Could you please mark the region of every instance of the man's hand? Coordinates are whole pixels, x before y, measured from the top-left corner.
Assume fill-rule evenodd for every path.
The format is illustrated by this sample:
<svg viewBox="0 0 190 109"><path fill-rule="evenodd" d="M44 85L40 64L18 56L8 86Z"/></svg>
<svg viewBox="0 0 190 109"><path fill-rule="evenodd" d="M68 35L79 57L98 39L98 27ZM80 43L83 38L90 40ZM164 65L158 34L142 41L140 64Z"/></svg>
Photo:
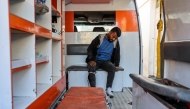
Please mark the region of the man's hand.
<svg viewBox="0 0 190 109"><path fill-rule="evenodd" d="M116 71L119 71L119 67L115 66L117 67L115 67Z"/></svg>
<svg viewBox="0 0 190 109"><path fill-rule="evenodd" d="M95 61L91 61L88 63L92 66L96 66L96 62Z"/></svg>

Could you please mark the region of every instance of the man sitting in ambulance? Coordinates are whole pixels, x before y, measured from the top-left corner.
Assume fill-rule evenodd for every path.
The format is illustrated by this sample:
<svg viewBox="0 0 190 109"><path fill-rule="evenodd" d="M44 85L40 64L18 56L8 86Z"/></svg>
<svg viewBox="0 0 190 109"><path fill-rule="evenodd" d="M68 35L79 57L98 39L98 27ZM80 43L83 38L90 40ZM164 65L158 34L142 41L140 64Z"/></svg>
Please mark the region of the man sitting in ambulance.
<svg viewBox="0 0 190 109"><path fill-rule="evenodd" d="M114 95L111 90L111 89L115 74L115 72L119 70L120 56L120 47L118 39L121 35L121 31L120 28L116 27L114 27L106 34L101 34L99 35L92 41L87 50L87 55L86 62L88 65L88 71L89 73L88 78L91 87L96 87L96 77L95 79L96 70L100 68L108 72L106 90L106 92L109 97L113 99Z"/></svg>

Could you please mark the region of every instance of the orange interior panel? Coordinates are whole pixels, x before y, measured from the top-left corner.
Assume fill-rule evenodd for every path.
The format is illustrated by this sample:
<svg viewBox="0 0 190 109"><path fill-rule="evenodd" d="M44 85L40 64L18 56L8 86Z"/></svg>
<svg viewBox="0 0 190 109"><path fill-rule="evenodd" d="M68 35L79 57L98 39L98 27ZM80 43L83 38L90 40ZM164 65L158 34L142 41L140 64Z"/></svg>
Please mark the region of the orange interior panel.
<svg viewBox="0 0 190 109"><path fill-rule="evenodd" d="M35 33L37 35L50 38L52 37L51 32L51 31L38 25L33 23L21 18L16 16L17 15L10 14L10 27L13 29L19 30L31 33Z"/></svg>
<svg viewBox="0 0 190 109"><path fill-rule="evenodd" d="M52 0L52 4L57 10L57 0Z"/></svg>
<svg viewBox="0 0 190 109"><path fill-rule="evenodd" d="M46 61L42 62L36 63L36 65L39 65L48 63L50 61Z"/></svg>
<svg viewBox="0 0 190 109"><path fill-rule="evenodd" d="M52 37L51 32L51 31L36 24L35 25L35 34L40 36L45 37L51 38Z"/></svg>
<svg viewBox="0 0 190 109"><path fill-rule="evenodd" d="M27 32L32 33L34 33L35 32L34 25L35 27L34 23L28 21L15 15L11 14L9 15L10 17L10 27L13 29L15 29Z"/></svg>
<svg viewBox="0 0 190 109"><path fill-rule="evenodd" d="M65 97L81 97L85 98L83 97L92 98L105 98L105 94L104 93L103 88L99 88L89 87L71 87L66 94Z"/></svg>
<svg viewBox="0 0 190 109"><path fill-rule="evenodd" d="M12 69L12 73L15 72L16 72L30 68L31 68L31 64L29 65L17 68Z"/></svg>
<svg viewBox="0 0 190 109"><path fill-rule="evenodd" d="M61 41L61 43L61 73L62 71L61 76L63 76L63 70L64 72L63 65L63 51L65 50L62 49L63 47L63 41ZM63 25L63 21L61 17L61 23L60 27L61 25L61 30L63 30L62 25ZM63 34L61 32L60 36L62 40L63 38ZM61 5L61 10L62 10L63 6ZM61 0L61 4L63 3L63 1ZM62 15L62 11L61 11L61 15Z"/></svg>
<svg viewBox="0 0 190 109"><path fill-rule="evenodd" d="M72 11L66 11L65 14L65 32L74 32L74 12Z"/></svg>
<svg viewBox="0 0 190 109"><path fill-rule="evenodd" d="M131 10L126 10L128 11L116 11L116 24L122 31L123 32L138 32L138 24L137 20L136 11L134 10L135 11Z"/></svg>
<svg viewBox="0 0 190 109"><path fill-rule="evenodd" d="M48 109L48 108L54 101L61 92L62 91L63 91L66 86L66 77L64 76L45 92L37 99L25 109Z"/></svg>
<svg viewBox="0 0 190 109"><path fill-rule="evenodd" d="M61 13L52 5L52 9L61 17L62 17Z"/></svg>
<svg viewBox="0 0 190 109"><path fill-rule="evenodd" d="M56 109L107 109L107 105L105 99L103 98L81 98L83 97L79 98L75 98L67 97L66 98L65 97L57 107Z"/></svg>

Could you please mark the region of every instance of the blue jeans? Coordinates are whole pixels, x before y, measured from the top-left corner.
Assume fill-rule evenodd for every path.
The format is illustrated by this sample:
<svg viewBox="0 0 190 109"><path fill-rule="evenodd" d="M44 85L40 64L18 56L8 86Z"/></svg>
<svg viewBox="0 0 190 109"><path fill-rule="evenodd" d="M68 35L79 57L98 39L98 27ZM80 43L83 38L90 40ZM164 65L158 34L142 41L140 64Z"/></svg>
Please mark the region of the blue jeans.
<svg viewBox="0 0 190 109"><path fill-rule="evenodd" d="M89 74L88 77L91 87L96 87L96 81L95 74L93 73L89 73L92 72L96 72L96 70L100 68L106 71L107 73L108 71L107 81L106 88L111 87L112 87L113 79L114 81L115 71L115 67L111 61L104 61L96 60L98 61L94 61L96 62L96 66L90 66L88 63L88 70Z"/></svg>

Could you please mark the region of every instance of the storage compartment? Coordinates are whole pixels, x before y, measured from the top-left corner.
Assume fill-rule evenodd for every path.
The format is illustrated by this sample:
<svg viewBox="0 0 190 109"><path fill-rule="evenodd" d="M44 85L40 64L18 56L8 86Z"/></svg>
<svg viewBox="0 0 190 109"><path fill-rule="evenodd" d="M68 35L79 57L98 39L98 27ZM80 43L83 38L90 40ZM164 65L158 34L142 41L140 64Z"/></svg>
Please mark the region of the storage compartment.
<svg viewBox="0 0 190 109"><path fill-rule="evenodd" d="M61 8L61 5L59 4L62 4L62 0L52 0L52 16L56 16L60 17L61 15L61 10L62 12Z"/></svg>
<svg viewBox="0 0 190 109"><path fill-rule="evenodd" d="M34 0L10 0L10 13L11 13L15 15L25 19L29 21L34 23L35 22L34 17L34 6L35 8L34 4Z"/></svg>
<svg viewBox="0 0 190 109"><path fill-rule="evenodd" d="M52 37L55 38L61 38L60 36L61 30L62 32L61 25L61 17L58 17L52 16Z"/></svg>
<svg viewBox="0 0 190 109"><path fill-rule="evenodd" d="M12 73L15 72L17 72L21 70L28 69L26 68L31 68L32 64L31 66L31 62L30 59L15 59L17 60L12 60Z"/></svg>
<svg viewBox="0 0 190 109"><path fill-rule="evenodd" d="M11 36L12 55L12 69L21 68L20 70L15 70L14 73L12 73L13 94L13 100L14 108L17 109L25 108L28 105L35 99L36 95L36 85L35 62L35 38L34 34L24 33L21 34L17 33L12 33ZM28 68L23 68L25 66L31 66Z"/></svg>
<svg viewBox="0 0 190 109"><path fill-rule="evenodd" d="M6 30L1 32L3 37L2 41L2 50L6 50L1 53L2 57L1 61L6 65L1 67L2 73L2 82L4 81L2 88L6 89L1 91L3 95L0 100L3 107L3 109L11 108L18 109L24 109L28 107L31 103L35 101L45 92L52 92L48 89L52 86L52 84L60 80L61 76L61 71L62 65L60 36L61 35L57 33L61 30L61 16L58 20L58 24L55 26L59 27L54 39L55 40L60 40L52 45L52 1L56 0L45 0L45 3L37 3L38 0L12 0L3 2L3 6L2 10L5 11L3 15L2 19L9 19L5 20L2 26L6 28ZM59 91L64 89L64 83L62 78L61 82L58 82L59 85L56 84L52 89L55 90L55 94L51 95L52 101L45 99L44 101L53 102L60 92ZM54 58L56 63L53 74L52 55L52 48L55 48ZM62 0L58 0L56 10L61 13ZM47 105L50 105L50 103L43 103ZM54 88L58 86L60 88ZM54 78L52 75L55 74ZM59 50L57 53L57 48ZM58 53L59 55L55 54Z"/></svg>
<svg viewBox="0 0 190 109"><path fill-rule="evenodd" d="M61 69L62 65L61 60L62 59L61 56L61 41L59 41L53 40L52 45L52 54L53 68L53 81L54 83L57 82L58 79L61 78L61 73L62 73Z"/></svg>
<svg viewBox="0 0 190 109"><path fill-rule="evenodd" d="M35 16L35 20L36 24L37 24L49 30L51 30L51 26L52 28L51 23L51 16L50 18L51 14L51 0L46 0L45 4L36 3L35 1L35 11L36 15ZM42 9L38 9L41 8L42 7Z"/></svg>
<svg viewBox="0 0 190 109"><path fill-rule="evenodd" d="M61 38L62 28L61 22L62 18L61 12L62 10L61 9L61 5L58 4L62 4L61 0L53 0L52 3L52 37L55 38L56 38L60 39Z"/></svg>
<svg viewBox="0 0 190 109"><path fill-rule="evenodd" d="M36 57L36 64L37 66L43 64L50 62L49 61L49 56L44 56L40 57Z"/></svg>
<svg viewBox="0 0 190 109"><path fill-rule="evenodd" d="M51 44L52 46L52 41L53 40L40 37L37 37L36 40L36 65L37 81L37 96L39 96L49 88L52 84L52 58L51 60L52 53Z"/></svg>

